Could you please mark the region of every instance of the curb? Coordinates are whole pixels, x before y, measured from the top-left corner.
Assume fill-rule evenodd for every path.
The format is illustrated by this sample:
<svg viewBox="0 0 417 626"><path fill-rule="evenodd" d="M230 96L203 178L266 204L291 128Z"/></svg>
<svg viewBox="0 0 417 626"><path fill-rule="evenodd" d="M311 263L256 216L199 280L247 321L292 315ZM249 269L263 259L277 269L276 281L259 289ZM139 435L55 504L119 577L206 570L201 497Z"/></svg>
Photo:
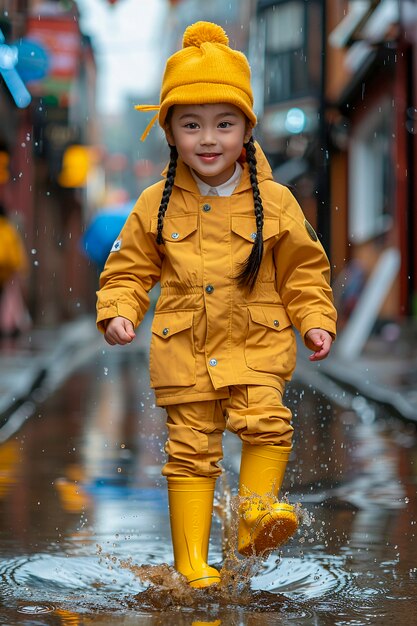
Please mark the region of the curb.
<svg viewBox="0 0 417 626"><path fill-rule="evenodd" d="M344 388L355 391L359 394L377 403L387 407L397 415L404 419L417 423L417 394L415 390L405 388L401 391L370 381L363 377L363 373L356 371L347 365L337 361L327 362L321 365L321 372L329 379L339 384Z"/></svg>
<svg viewBox="0 0 417 626"><path fill-rule="evenodd" d="M10 364L12 385L0 398L0 442L8 438L12 432L16 431L17 421L20 424L32 414L35 404L54 391L71 373L94 355L103 345L103 339L95 329L95 323L93 317L83 317L67 323L58 329L54 347L38 355L32 356L18 355L12 359ZM18 377L13 375L13 370L18 373ZM11 420L16 422L12 427Z"/></svg>
<svg viewBox="0 0 417 626"><path fill-rule="evenodd" d="M315 368L300 359L295 372L294 379L299 379L305 384L312 386L338 405L343 408L351 408L355 397L361 396L386 408L402 419L412 422L417 424L417 394L415 390L405 388L402 392L368 380L359 369L355 370L347 364L335 360L320 363Z"/></svg>

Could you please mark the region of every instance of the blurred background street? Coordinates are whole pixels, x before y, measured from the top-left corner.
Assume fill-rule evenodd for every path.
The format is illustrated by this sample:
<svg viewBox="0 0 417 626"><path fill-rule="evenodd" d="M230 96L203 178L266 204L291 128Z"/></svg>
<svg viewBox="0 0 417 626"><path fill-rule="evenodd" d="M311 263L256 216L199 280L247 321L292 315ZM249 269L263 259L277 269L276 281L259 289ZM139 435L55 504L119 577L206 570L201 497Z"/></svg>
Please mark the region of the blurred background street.
<svg viewBox="0 0 417 626"><path fill-rule="evenodd" d="M0 227L7 218L15 233L0 239L0 269L18 248L14 269L0 275L0 625L19 624L244 624L414 624L417 611L417 472L417 3L413 0L146 0L0 0ZM236 572L237 587L220 598L189 597L160 565L172 564L165 485L159 474L164 461L165 415L155 405L148 378L149 315L132 347L109 349L95 328L94 313L98 276L112 244L140 192L159 178L168 158L165 137L155 125L144 143L139 140L152 115L135 111L134 104L158 103L161 74L166 58L180 47L184 27L198 20L216 21L227 30L232 46L245 52L251 62L258 125L254 134L267 154L277 181L290 187L328 253L339 320L339 336L329 360L312 366L301 344L296 375L287 392L287 401L295 416L297 437L286 481L291 502L300 502L306 517L299 534L282 552L256 565L249 596L239 594L250 579L248 572ZM225 436L227 487L218 486L219 512L230 489L235 493L240 444ZM216 518L211 552L213 563L222 561L222 516ZM163 604L173 592L177 604ZM157 568L145 574L142 565Z"/></svg>

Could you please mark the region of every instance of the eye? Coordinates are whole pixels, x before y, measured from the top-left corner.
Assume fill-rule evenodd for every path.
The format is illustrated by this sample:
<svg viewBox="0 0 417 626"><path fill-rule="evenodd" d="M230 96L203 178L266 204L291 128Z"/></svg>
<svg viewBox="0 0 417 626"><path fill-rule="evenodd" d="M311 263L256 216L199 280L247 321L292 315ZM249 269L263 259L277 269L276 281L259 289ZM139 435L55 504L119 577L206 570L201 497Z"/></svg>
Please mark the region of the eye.
<svg viewBox="0 0 417 626"><path fill-rule="evenodd" d="M228 128L232 126L232 123L228 121L223 121L218 124L219 128L224 128L222 129Z"/></svg>
<svg viewBox="0 0 417 626"><path fill-rule="evenodd" d="M189 129L194 130L199 128L198 124L195 122L189 122L185 124L184 123L184 128L185 128Z"/></svg>

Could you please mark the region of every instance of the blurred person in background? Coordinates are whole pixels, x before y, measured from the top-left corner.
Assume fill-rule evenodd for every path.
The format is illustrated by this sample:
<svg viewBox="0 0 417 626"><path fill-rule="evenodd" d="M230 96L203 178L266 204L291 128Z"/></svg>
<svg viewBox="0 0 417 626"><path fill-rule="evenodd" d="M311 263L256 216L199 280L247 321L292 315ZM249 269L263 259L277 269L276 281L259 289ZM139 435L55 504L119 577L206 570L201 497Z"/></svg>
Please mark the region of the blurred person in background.
<svg viewBox="0 0 417 626"><path fill-rule="evenodd" d="M15 338L30 327L30 317L23 296L23 283L28 267L28 261L23 242L17 229L9 218L4 206L0 203L0 338Z"/></svg>
<svg viewBox="0 0 417 626"><path fill-rule="evenodd" d="M297 529L298 519L293 505L277 499L292 446L291 412L282 401L286 381L290 379L296 364L295 325L310 351L312 362L327 357L336 332L336 312L333 305L328 260L317 236L289 190L273 180L271 169L252 132L256 122L248 61L242 53L229 47L228 37L219 25L199 21L185 30L182 49L167 59L159 105L139 105L138 110L158 110L143 135L144 139L157 116L170 148L170 161L163 180L143 191L113 247L100 278L97 324L110 345L130 343L149 306L149 291L159 280L161 288L152 326L150 374L158 405L166 407L168 418L167 462L162 472L167 479L175 567L194 588L220 583L220 572L207 564L215 482L221 472L222 436L226 427L243 441L239 485L240 506L237 550L243 555L264 554L285 542Z"/></svg>

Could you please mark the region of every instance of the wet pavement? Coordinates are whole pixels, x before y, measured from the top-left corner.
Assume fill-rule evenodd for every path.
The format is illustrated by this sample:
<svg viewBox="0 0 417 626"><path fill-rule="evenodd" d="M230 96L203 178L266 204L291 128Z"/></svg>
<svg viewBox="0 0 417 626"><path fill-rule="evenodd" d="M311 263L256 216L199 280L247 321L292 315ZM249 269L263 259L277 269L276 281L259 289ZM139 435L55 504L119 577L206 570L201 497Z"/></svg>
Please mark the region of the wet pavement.
<svg viewBox="0 0 417 626"><path fill-rule="evenodd" d="M236 493L240 446L238 439L228 433L225 438L225 480L217 483L218 514L214 517L209 562L223 566L224 584L217 590L190 590L173 571L165 481L160 475L165 437L165 412L155 407L147 372L147 360L142 345L111 349L79 329L67 328L80 349L65 350L62 336L52 343L53 374L39 368L41 348L31 350L39 359L29 396L14 404L14 409L3 413L0 447L0 625L98 624L180 625L219 624L235 626L282 624L311 625L414 624L417 611L417 437L415 423L399 420L388 410L375 405L364 396L328 380L322 396L323 376L305 363L287 392L287 403L294 412L295 442L284 485L291 502L300 503L304 518L298 533L279 553L272 554L266 561L237 558L234 551L223 554L222 525L228 526L229 496Z"/></svg>
<svg viewBox="0 0 417 626"><path fill-rule="evenodd" d="M387 407L391 412L408 421L417 422L417 321L411 319L400 324L388 323L383 326L378 333L372 334L365 343L363 351L354 359L344 356L337 340L329 357L314 367L303 358L298 360L298 375L304 379L314 376L315 383L326 387L329 379L342 387ZM305 353L305 349L301 346L301 354ZM338 335L342 339L342 332Z"/></svg>

